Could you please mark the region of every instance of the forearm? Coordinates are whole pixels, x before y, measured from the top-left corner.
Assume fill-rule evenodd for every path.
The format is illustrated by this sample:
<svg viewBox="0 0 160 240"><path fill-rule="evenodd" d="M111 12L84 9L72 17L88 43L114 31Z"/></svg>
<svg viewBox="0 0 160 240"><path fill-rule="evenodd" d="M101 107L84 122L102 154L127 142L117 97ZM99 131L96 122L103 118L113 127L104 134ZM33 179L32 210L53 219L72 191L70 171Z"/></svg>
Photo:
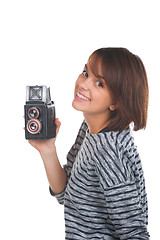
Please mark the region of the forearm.
<svg viewBox="0 0 160 240"><path fill-rule="evenodd" d="M61 192L65 189L66 183L66 174L65 170L61 167L57 154L56 149L54 146L50 151L44 153L40 153L41 157L42 157L43 161L47 176L50 186L52 190L55 194L57 194Z"/></svg>

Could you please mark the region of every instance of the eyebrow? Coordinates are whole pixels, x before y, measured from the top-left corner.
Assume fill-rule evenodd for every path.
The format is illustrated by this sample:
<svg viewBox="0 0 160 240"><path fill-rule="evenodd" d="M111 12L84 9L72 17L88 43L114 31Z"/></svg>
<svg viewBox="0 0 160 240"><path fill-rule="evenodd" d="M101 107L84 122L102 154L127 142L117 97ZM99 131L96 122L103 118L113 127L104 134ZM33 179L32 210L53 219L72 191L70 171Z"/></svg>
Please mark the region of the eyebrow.
<svg viewBox="0 0 160 240"><path fill-rule="evenodd" d="M104 82L105 83L104 77L100 75L98 75L95 77L102 79ZM85 67L88 73L88 68L86 63L85 66Z"/></svg>

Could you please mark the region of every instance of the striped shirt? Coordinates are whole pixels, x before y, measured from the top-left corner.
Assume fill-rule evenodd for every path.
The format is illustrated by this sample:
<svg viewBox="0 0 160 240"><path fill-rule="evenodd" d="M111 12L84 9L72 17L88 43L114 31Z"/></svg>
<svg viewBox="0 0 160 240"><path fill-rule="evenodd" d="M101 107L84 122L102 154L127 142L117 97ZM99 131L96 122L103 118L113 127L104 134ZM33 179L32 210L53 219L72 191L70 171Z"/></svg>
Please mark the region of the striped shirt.
<svg viewBox="0 0 160 240"><path fill-rule="evenodd" d="M123 131L113 132L101 132L97 134L89 134L87 124L83 122L76 139L75 143L67 155L67 163L64 167L67 175L67 184L64 191L56 195L50 190L51 194L55 196L60 204L64 204L65 216L66 240L104 240L116 240L120 239L145 240L149 240L149 235L147 231L148 217L148 213L147 198L145 188L145 182L140 158L135 145L133 137L129 128Z"/></svg>

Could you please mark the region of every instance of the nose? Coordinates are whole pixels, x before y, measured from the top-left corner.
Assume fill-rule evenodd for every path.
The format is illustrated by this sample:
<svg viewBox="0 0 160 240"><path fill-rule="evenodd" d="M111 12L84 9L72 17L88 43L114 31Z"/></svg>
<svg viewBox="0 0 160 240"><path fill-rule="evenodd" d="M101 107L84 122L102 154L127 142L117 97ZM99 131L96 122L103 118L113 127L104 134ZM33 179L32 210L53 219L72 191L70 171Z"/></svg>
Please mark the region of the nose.
<svg viewBox="0 0 160 240"><path fill-rule="evenodd" d="M88 88L90 88L92 84L92 80L89 78L86 79L80 82L80 89L86 90L86 91L90 89Z"/></svg>

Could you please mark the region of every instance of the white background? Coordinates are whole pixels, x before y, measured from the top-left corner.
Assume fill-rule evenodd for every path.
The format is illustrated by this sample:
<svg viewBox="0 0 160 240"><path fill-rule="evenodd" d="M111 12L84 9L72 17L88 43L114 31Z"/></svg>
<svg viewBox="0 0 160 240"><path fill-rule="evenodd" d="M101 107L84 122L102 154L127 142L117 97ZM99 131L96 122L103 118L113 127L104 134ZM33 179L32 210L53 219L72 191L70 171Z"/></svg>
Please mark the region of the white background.
<svg viewBox="0 0 160 240"><path fill-rule="evenodd" d="M160 39L159 28L160 24L159 5L158 1L136 0L132 1L124 0L98 0L82 0L78 1L68 0L49 1L35 0L13 0L0 0L0 103L1 107L0 128L1 146L0 169L0 239L6 240L13 239L19 240L52 239L64 239L64 230L63 209L49 193L47 180L42 161L38 152L30 146L24 138L24 130L23 109L25 102L25 85L44 84L51 87L51 95L56 105L57 116L61 120L62 124L57 141L57 149L61 163L65 165L67 153L73 143L83 118L82 114L74 110L71 105L73 97L74 85L77 78L89 56L96 49L102 47L125 47L142 58L148 74L150 93L148 124L147 129L134 133L142 161L145 174L149 205L149 231L153 240L158 239L159 227L160 201L159 186L160 181L159 166L160 157L159 150L159 121L159 69Z"/></svg>

